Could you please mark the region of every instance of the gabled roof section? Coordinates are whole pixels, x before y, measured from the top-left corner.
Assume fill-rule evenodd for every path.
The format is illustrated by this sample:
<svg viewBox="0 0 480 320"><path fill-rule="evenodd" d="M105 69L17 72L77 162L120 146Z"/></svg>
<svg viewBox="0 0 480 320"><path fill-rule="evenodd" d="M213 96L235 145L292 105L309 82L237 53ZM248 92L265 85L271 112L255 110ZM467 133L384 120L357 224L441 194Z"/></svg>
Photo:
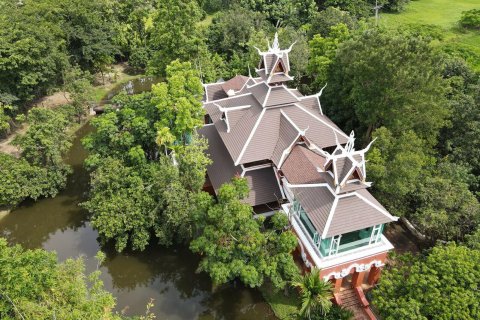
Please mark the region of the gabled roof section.
<svg viewBox="0 0 480 320"><path fill-rule="evenodd" d="M281 171L290 184L311 184L326 183L328 178L328 174L322 171L326 158L314 152L303 145L295 145L281 167Z"/></svg>
<svg viewBox="0 0 480 320"><path fill-rule="evenodd" d="M197 130L199 134L208 140L208 148L207 152L212 162L207 168L209 178L216 193L223 183L229 182L236 175L240 175L242 171L241 166L235 166L233 161L223 143L217 131L213 125L208 125Z"/></svg>
<svg viewBox="0 0 480 320"><path fill-rule="evenodd" d="M290 186L296 199L300 204L304 210L322 239L328 238L380 224L388 223L393 221L397 221L399 217L394 217L382 206L375 199L367 190L363 189L354 192L341 195L337 195L332 192L327 185L322 183L318 184L312 184L308 186L302 185L298 187Z"/></svg>
<svg viewBox="0 0 480 320"><path fill-rule="evenodd" d="M228 95L229 92L236 92L241 90L250 78L242 75L238 75L233 78L223 83L222 84L221 86L225 93Z"/></svg>
<svg viewBox="0 0 480 320"><path fill-rule="evenodd" d="M348 182L358 180L366 184L365 153L369 150L371 143L363 150L355 151L354 146L354 141L355 139L353 130L345 146L342 146L337 140L337 146L332 154L327 154L326 168L333 174L334 182L338 192L346 192L342 189L347 185Z"/></svg>
<svg viewBox="0 0 480 320"><path fill-rule="evenodd" d="M278 34L276 32L272 46L268 45L268 51L264 52L260 51L257 47L258 52L261 57L258 67L256 71L260 76L263 80L270 84L273 83L280 83L292 80L294 79L288 75L290 69L289 56L289 52L291 51L293 44L287 49L280 49L278 38Z"/></svg>
<svg viewBox="0 0 480 320"><path fill-rule="evenodd" d="M276 178L275 173L272 167L263 168L255 170L247 171L244 176L246 179L250 189L248 197L243 201L253 206L275 202L282 199L282 195Z"/></svg>
<svg viewBox="0 0 480 320"><path fill-rule="evenodd" d="M281 105L291 104L295 103L299 101L298 97L297 97L284 86L280 86L270 87L270 92L269 92L263 105L266 107L269 107Z"/></svg>
<svg viewBox="0 0 480 320"><path fill-rule="evenodd" d="M224 90L223 91L222 85L225 83L224 82L218 83L206 84L204 85L205 91L205 102L213 101L216 100L228 97L228 96Z"/></svg>
<svg viewBox="0 0 480 320"><path fill-rule="evenodd" d="M267 98L270 91L270 87L264 82L262 82L249 87L248 88L249 90L252 94L257 100L259 104L263 106Z"/></svg>
<svg viewBox="0 0 480 320"><path fill-rule="evenodd" d="M199 134L207 139L209 146L207 152L213 163L207 166L208 175L214 189L215 193L217 193L222 184L230 182L233 177L238 176L243 172L241 166L235 166L217 131L213 125L201 127L198 131ZM250 191L248 197L242 201L253 206L273 202L282 198L281 192L272 167L245 172L244 176L247 180Z"/></svg>
<svg viewBox="0 0 480 320"><path fill-rule="evenodd" d="M323 232L322 238L328 238L337 235L343 234L376 225L396 221L399 219L393 216L380 204L376 200L367 190L363 189L352 193L344 197L339 197L337 205L331 213L329 218L330 222L326 227Z"/></svg>
<svg viewBox="0 0 480 320"><path fill-rule="evenodd" d="M300 123L303 128L309 128L306 132L306 138L307 138L320 148L323 148L335 145L337 140L346 143L348 140L348 136L326 117L320 114L316 114L297 103L292 106L287 108L283 108L284 111L291 120L298 125Z"/></svg>
<svg viewBox="0 0 480 320"><path fill-rule="evenodd" d="M271 156L271 159L275 165L279 168L282 162L288 155L289 150L297 140L300 136L300 133L296 127L282 114L280 116L280 124L278 138L275 147Z"/></svg>

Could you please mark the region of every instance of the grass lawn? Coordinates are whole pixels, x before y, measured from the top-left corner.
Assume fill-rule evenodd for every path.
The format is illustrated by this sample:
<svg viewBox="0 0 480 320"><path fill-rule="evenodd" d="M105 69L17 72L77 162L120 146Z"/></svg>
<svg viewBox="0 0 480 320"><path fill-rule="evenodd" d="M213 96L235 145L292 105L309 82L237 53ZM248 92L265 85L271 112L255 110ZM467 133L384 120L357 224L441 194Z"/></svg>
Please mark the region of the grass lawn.
<svg viewBox="0 0 480 320"><path fill-rule="evenodd" d="M476 30L466 30L460 27L458 23L463 11L471 10L476 8L480 9L480 0L412 0L406 7L405 11L396 14L384 13L380 13L380 25L388 27L398 27L402 25L416 24L425 25L435 25L443 29L444 35L443 43L451 43L458 44L475 52L480 56L480 31Z"/></svg>
<svg viewBox="0 0 480 320"><path fill-rule="evenodd" d="M275 292L272 286L268 284L264 284L260 289L263 296L267 302L271 307L276 317L277 317L281 320L291 319L295 319L295 315L297 314L300 303L300 298L296 290L291 289L288 296L285 296L283 290L279 290Z"/></svg>

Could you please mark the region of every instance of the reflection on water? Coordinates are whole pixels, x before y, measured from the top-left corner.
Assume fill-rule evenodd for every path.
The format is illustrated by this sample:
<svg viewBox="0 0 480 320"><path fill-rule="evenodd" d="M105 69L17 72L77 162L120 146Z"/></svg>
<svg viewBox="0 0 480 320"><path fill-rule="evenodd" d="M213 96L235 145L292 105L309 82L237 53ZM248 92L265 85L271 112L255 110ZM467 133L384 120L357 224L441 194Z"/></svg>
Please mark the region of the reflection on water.
<svg viewBox="0 0 480 320"><path fill-rule="evenodd" d="M126 252L118 255L109 245L102 248L108 257L101 268L102 276L106 289L112 292L117 299L117 309L128 315L144 313L146 304L153 298L155 306L152 311L157 315L157 319L274 319L273 313L257 290L245 288L239 285L235 289L233 284L212 291L212 285L206 274L197 274L198 257L190 252L187 248L180 246L168 249L151 244L144 252L138 253ZM67 162L73 167L74 171L70 177L66 189L54 198L43 199L36 202L27 202L0 220L0 235L6 237L10 243L18 243L29 248L43 248L57 252L59 259L64 260L70 257L84 256L87 272L93 272L96 267L95 255L100 248L98 233L89 225L87 212L78 207L87 188L88 176L82 166L86 153L79 140L93 129L88 125L84 125L78 132L68 156Z"/></svg>
<svg viewBox="0 0 480 320"><path fill-rule="evenodd" d="M110 103L110 100L117 94L123 91L129 94L144 92L146 91L150 91L153 84L160 82L162 78L156 77L142 77L140 78L133 79L125 83L121 83L117 85L108 92L101 100L100 105L106 104Z"/></svg>

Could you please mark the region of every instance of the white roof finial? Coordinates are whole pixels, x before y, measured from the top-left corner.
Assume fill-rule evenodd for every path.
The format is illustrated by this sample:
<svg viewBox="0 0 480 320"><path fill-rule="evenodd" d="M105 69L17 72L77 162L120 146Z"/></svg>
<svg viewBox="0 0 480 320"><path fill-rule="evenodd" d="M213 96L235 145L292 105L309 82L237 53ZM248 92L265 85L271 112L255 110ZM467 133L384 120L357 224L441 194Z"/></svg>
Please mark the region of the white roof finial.
<svg viewBox="0 0 480 320"><path fill-rule="evenodd" d="M273 44L271 48L272 50L273 51L280 51L280 49L278 37L278 32L276 32L274 38Z"/></svg>
<svg viewBox="0 0 480 320"><path fill-rule="evenodd" d="M354 151L354 143L355 139L354 135L354 131L352 130L349 137L348 141L345 147L345 150L349 153L353 151Z"/></svg>

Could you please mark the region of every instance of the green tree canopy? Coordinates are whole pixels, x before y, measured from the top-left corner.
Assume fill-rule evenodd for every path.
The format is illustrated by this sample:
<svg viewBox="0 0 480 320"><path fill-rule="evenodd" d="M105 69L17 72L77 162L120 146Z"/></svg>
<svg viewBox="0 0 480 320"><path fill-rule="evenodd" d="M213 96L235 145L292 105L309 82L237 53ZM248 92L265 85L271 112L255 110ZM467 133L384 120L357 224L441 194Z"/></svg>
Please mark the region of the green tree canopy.
<svg viewBox="0 0 480 320"><path fill-rule="evenodd" d="M329 69L328 78L329 83L326 89L327 113L348 131L354 129L364 137L364 141L369 141L374 130L384 125L395 136L411 130L431 148L436 143L440 128L446 126L449 113L448 105L445 98L446 86L442 76L442 57L432 49L428 41L418 37L412 37L407 34L379 29L370 29L343 43L339 48L338 52Z"/></svg>
<svg viewBox="0 0 480 320"><path fill-rule="evenodd" d="M471 249L451 243L447 245L437 245L425 256L418 256L414 257L410 255L399 257L387 266L380 280L378 287L373 290L373 302L380 314L385 320L402 319L430 319L434 320L441 319L454 319L471 320L480 318L480 294L477 289L480 284L480 251Z"/></svg>
<svg viewBox="0 0 480 320"><path fill-rule="evenodd" d="M113 313L115 298L103 288L103 284L99 279L99 270L86 277L83 259L69 259L57 265L57 256L42 249L26 250L19 246L8 246L5 239L0 238L0 318L7 320L12 319L86 319L121 319L121 317Z"/></svg>
<svg viewBox="0 0 480 320"><path fill-rule="evenodd" d="M276 288L282 288L298 271L291 254L297 244L295 235L290 231L284 231L288 222L285 215L276 214L273 218L273 229L264 229L262 218L252 219L253 212L250 205L242 203L241 199L248 195L249 189L245 179L234 178L231 183L222 185L218 193L218 203L212 203L203 210L198 210L195 221L199 228L199 235L189 244L192 251L198 253L202 256L199 269L208 273L215 284L222 284L237 278L250 287L259 287L266 278L270 279Z"/></svg>
<svg viewBox="0 0 480 320"><path fill-rule="evenodd" d="M165 75L167 65L172 61L176 59L187 61L194 55L200 42L199 33L197 25L201 17L201 10L196 0L166 0L157 2L157 9L153 21L153 27L150 44L153 52L153 56L148 67L149 73L160 75Z"/></svg>

